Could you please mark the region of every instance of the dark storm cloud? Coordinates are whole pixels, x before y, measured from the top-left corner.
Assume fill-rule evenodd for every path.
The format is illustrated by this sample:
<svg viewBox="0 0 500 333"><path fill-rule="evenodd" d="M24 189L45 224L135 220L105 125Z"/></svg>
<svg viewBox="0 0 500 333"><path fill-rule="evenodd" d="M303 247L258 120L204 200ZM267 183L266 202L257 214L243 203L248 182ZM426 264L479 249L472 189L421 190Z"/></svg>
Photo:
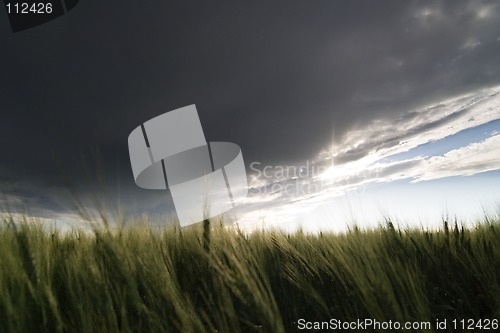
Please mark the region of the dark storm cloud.
<svg viewBox="0 0 500 333"><path fill-rule="evenodd" d="M22 180L34 184L33 193L63 185L53 159L63 159L73 179L80 180L75 161L80 152L99 145L108 177L119 182L121 191L141 203L160 194L137 189L133 181L128 158L127 136L137 125L163 112L191 104L197 105L207 140L236 142L241 146L246 162L291 163L313 157L331 141L333 132L338 142L352 129L361 128L375 119L390 119L428 101L498 83L500 71L498 63L500 28L497 2L479 1L271 1L175 1L107 2L84 0L66 15L47 24L16 34L10 32L6 15L0 15L0 107L1 111L0 136L2 148L0 181L6 183ZM51 206L35 200L35 204Z"/></svg>

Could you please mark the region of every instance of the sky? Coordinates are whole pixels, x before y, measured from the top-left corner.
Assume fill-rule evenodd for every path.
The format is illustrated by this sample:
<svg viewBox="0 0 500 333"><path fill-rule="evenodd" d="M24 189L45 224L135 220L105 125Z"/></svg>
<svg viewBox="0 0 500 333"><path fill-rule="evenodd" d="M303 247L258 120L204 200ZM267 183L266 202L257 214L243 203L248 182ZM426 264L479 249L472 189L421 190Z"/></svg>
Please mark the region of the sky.
<svg viewBox="0 0 500 333"><path fill-rule="evenodd" d="M373 225L386 216L395 216L403 223L438 224L444 214L473 219L485 211L498 211L500 175L500 4L495 1L246 1L168 1L164 0L120 1L120 5L94 0L82 0L73 10L51 22L13 34L5 12L0 13L0 188L0 210L24 213L50 220L71 221L76 215L75 198L82 198L82 205L92 205L94 197L112 207L117 203L130 214L171 214L174 206L169 192L138 189L133 180L127 144L128 134L141 123L170 110L196 103L206 140L235 142L241 147L250 185L249 195L233 213L236 222L248 229L266 227L340 230L351 224Z"/></svg>

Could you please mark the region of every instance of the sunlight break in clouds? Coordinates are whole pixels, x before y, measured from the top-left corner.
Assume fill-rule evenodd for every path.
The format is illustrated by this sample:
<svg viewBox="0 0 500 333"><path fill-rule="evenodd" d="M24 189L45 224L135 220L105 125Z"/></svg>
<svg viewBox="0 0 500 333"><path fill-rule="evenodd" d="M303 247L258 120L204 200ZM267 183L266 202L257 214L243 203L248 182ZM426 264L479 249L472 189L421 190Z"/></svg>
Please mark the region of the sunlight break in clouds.
<svg viewBox="0 0 500 333"><path fill-rule="evenodd" d="M413 183L455 176L469 176L488 171L500 169L500 135L493 134L481 142L472 142L465 146L449 151L441 156L420 156L400 161L385 162L384 159L413 149L427 143L436 142L470 128L474 128L500 118L500 86L456 97L415 110L408 111L391 120L374 120L369 128L360 128L347 133L339 143L321 152L315 160L317 165L330 166L318 176L299 180L295 178L280 180L282 184L300 181L307 184L322 184L317 191L292 196L275 191L270 194L260 191L250 196L247 201L247 208L239 222L248 227L252 221L261 220L268 226L283 226L292 221L297 221L297 216L305 216L304 211L312 211L323 203L350 193L361 194L366 184L381 183L390 183L398 180L409 179ZM260 189L275 183L275 179L254 179L253 184L255 188ZM285 228L292 229L298 225L292 223ZM307 223L314 223L309 218Z"/></svg>
<svg viewBox="0 0 500 333"><path fill-rule="evenodd" d="M497 138L449 153L442 157L435 157L424 161L425 156L399 162L383 163L383 159L412 149L430 142L437 142L442 139L467 129L479 126L500 118L500 86L457 97L414 111L407 112L392 120L374 120L369 128L358 129L348 133L339 144L321 152L316 160L318 166L328 166L324 172L310 181L322 181L322 190L338 189L346 186L350 188L373 181L390 181L413 177L425 180L447 177L445 171L437 172L430 166L440 163L440 167L449 162L450 176L461 175L469 175L481 172L498 169L500 165L494 157L497 150L493 143ZM464 152L475 155L466 157L477 165L477 172L467 169L458 169L462 163L455 158L464 158ZM252 179L250 183L255 188L264 188L277 179ZM260 200L268 202L270 197L262 196ZM281 179L280 182L293 181L292 177L289 179ZM429 171L424 176L422 168ZM256 202L255 197L247 200ZM433 169L435 176L429 176ZM274 190L272 195L277 198Z"/></svg>

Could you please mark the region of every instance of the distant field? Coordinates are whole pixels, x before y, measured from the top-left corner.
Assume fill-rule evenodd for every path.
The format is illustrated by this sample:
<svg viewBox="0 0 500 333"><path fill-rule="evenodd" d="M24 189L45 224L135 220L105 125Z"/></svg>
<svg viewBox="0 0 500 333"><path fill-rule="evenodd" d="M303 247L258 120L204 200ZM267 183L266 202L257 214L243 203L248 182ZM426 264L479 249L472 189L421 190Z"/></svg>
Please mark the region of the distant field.
<svg viewBox="0 0 500 333"><path fill-rule="evenodd" d="M383 322L432 322L447 320L447 331L466 331L450 327L453 320L470 319L500 319L500 221L486 220L472 230L444 222L440 231L398 230L388 221L385 226L373 231L354 230L342 235L328 234L308 235L300 232L290 235L274 232L258 232L248 235L213 225L208 244L200 227L178 230L154 231L147 226L130 227L112 231L76 232L67 234L53 233L41 227L5 221L0 229L0 332L299 332L299 326L336 319L346 321L373 319ZM367 327L363 332L382 331ZM432 332L421 328L413 331Z"/></svg>

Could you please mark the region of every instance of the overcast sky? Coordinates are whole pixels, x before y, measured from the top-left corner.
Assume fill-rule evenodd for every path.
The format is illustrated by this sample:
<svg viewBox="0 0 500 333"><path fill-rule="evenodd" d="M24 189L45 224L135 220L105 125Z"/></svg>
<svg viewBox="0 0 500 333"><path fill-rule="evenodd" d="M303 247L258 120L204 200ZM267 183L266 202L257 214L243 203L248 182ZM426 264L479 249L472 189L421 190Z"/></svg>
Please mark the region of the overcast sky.
<svg viewBox="0 0 500 333"><path fill-rule="evenodd" d="M353 161L366 172L381 159L499 119L497 87L500 83L500 7L497 1L212 1L180 1L154 0L109 2L82 0L71 12L49 23L14 34L10 30L6 13L0 13L0 184L9 200L27 206L35 215L52 216L70 209L62 202L67 189L56 162L60 160L81 194L96 188L97 178L85 175L78 160L81 153L87 156L92 170L92 150L98 146L112 194L118 187L124 201L137 203L139 211L158 211L171 206L168 192L148 191L135 187L128 154L127 137L135 127L157 115L187 105L196 103L207 141L228 141L240 144L254 190L270 179L257 179L250 165L298 165L306 160L328 165L334 155L337 175L342 165L352 172ZM440 156L423 160L411 160L377 168L377 177L352 173L351 178L375 180L405 168L405 176L389 178L422 181L451 176L421 170L445 170L451 160ZM456 147L451 156L479 150L455 176L495 170L498 160L491 159L500 143L493 130L479 148L467 145ZM479 141L469 137L469 143Z"/></svg>

